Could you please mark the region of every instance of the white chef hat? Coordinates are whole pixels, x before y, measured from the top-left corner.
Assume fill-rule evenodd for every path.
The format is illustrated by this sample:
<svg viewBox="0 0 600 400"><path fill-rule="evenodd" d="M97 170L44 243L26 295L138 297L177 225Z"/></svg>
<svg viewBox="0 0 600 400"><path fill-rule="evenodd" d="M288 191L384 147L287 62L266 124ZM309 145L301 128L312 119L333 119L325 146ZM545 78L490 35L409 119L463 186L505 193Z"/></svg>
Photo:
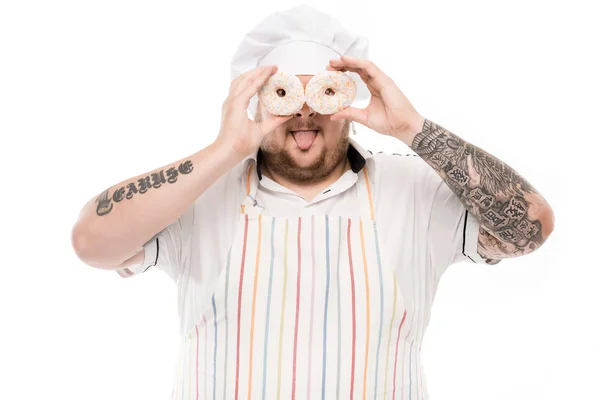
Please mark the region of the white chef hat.
<svg viewBox="0 0 600 400"><path fill-rule="evenodd" d="M325 72L330 59L336 59L343 55L363 59L368 59L368 41L366 37L355 35L347 30L334 18L306 5L300 5L286 11L273 13L246 34L236 51L231 63L231 80L254 68L265 65L278 65L278 71L293 75L315 75L320 72ZM370 98L370 92L357 73L346 72L356 83L357 89L355 102ZM251 98L247 111L250 118L254 117L257 105L257 95Z"/></svg>

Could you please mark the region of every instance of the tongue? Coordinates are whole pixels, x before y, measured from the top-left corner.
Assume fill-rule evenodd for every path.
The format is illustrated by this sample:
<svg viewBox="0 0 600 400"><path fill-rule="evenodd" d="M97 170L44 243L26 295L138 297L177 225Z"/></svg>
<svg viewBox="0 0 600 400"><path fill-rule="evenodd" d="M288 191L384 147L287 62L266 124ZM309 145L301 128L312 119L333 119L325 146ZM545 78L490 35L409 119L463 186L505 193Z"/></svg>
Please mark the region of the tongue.
<svg viewBox="0 0 600 400"><path fill-rule="evenodd" d="M316 131L298 131L293 133L293 135L296 142L301 149L305 150L309 148L312 144L314 141L316 137Z"/></svg>

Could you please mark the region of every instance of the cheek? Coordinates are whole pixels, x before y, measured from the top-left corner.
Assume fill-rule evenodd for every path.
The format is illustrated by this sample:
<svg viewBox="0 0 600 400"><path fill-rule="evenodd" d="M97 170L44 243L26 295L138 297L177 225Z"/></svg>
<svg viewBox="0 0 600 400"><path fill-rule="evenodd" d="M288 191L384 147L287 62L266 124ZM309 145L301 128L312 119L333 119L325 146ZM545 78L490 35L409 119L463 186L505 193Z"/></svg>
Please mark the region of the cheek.
<svg viewBox="0 0 600 400"><path fill-rule="evenodd" d="M278 148L282 147L285 143L286 137L286 129L282 129L279 126L276 130L264 137L262 145L269 148Z"/></svg>
<svg viewBox="0 0 600 400"><path fill-rule="evenodd" d="M323 125L325 134L324 137L327 142L335 142L339 141L342 137L344 133L344 129L345 123L344 121L332 121L324 126Z"/></svg>

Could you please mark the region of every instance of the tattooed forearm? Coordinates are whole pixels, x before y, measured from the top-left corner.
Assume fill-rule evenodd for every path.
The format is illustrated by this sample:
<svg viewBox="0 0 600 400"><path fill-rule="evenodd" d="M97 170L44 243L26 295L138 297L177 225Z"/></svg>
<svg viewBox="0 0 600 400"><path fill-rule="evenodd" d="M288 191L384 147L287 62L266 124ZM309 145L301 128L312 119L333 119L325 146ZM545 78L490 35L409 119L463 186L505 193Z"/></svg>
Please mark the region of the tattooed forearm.
<svg viewBox="0 0 600 400"><path fill-rule="evenodd" d="M487 231L484 228L480 227L479 230L478 251L481 256L485 259L488 264L497 264L502 257L498 257L498 252L511 256L512 251L514 246L509 247L506 243L502 242L494 237Z"/></svg>
<svg viewBox="0 0 600 400"><path fill-rule="evenodd" d="M193 171L192 161L188 160L179 165L178 168L171 167L165 171L163 170L151 174L151 175L138 179L137 182L132 182L119 188L109 195L109 189L103 192L97 197L95 202L98 203L96 210L97 215L101 216L109 214L113 208L113 202L118 203L125 199L129 200L136 194L143 194L152 188L156 189L167 183L171 184L176 182L180 173L186 175Z"/></svg>
<svg viewBox="0 0 600 400"><path fill-rule="evenodd" d="M462 139L438 125L426 119L422 131L415 136L411 146L415 152L431 165L461 200L467 209L481 221L479 249L482 256L491 259L510 257L529 253L537 248L545 241L551 230L551 221L547 216L551 213L549 206L541 195L523 178L513 169L492 155Z"/></svg>

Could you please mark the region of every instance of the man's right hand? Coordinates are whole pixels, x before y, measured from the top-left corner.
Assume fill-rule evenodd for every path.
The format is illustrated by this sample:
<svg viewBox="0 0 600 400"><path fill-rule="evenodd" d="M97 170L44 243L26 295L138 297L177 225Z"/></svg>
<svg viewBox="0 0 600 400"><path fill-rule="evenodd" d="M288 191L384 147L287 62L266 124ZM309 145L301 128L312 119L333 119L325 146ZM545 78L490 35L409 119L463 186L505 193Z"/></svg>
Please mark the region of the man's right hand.
<svg viewBox="0 0 600 400"><path fill-rule="evenodd" d="M229 94L222 107L222 115L220 131L215 143L223 146L234 153L238 158L242 159L256 151L259 147L264 137L270 133L280 125L294 116L272 116L259 123L248 118L246 110L250 100L273 74L277 72L277 66L264 66L250 70L241 75L231 82Z"/></svg>

